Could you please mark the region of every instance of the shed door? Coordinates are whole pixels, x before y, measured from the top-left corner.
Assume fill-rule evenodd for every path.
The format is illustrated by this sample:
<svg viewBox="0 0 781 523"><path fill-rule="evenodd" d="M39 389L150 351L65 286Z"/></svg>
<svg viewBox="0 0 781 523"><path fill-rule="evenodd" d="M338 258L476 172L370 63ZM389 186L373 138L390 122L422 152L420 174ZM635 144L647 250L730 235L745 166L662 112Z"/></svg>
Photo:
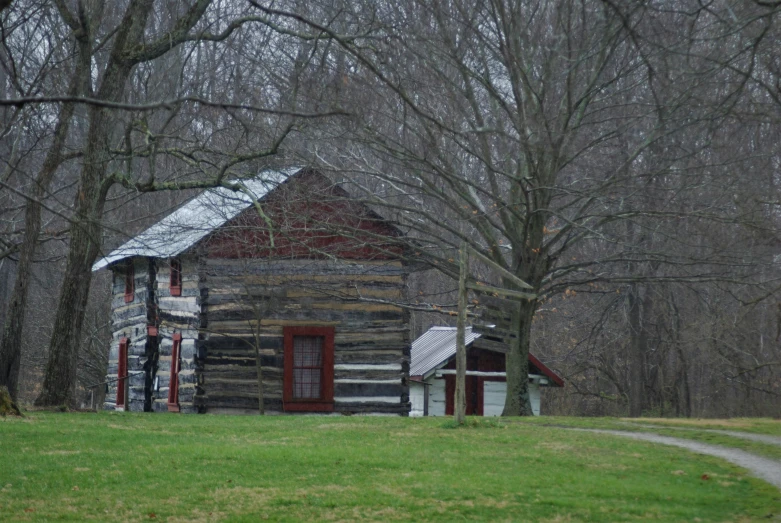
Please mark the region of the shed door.
<svg viewBox="0 0 781 523"><path fill-rule="evenodd" d="M465 392L466 406L466 415L483 415L482 379L477 376L471 376L467 375L465 381L466 388ZM445 375L446 396L445 415L454 415L455 375ZM478 355L468 354L467 361L467 370L478 370Z"/></svg>
<svg viewBox="0 0 781 523"><path fill-rule="evenodd" d="M475 376L466 376L466 389L465 394L466 398L466 415L475 415L482 416L483 412L482 383L479 377ZM446 415L454 415L455 375L445 375L446 400L445 411Z"/></svg>

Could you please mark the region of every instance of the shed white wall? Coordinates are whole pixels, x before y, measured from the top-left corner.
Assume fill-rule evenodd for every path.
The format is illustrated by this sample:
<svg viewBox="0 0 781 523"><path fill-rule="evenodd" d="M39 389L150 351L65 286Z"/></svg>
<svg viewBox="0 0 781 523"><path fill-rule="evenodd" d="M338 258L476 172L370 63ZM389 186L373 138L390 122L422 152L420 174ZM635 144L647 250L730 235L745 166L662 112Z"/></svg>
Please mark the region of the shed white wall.
<svg viewBox="0 0 781 523"><path fill-rule="evenodd" d="M501 416L504 406L506 394L506 382L492 381L485 381L483 390L484 416Z"/></svg>
<svg viewBox="0 0 781 523"><path fill-rule="evenodd" d="M484 416L501 416L504 407L506 392L506 382L490 381L484 381L483 402ZM429 416L445 416L445 379L432 377L425 381L430 388L429 393ZM410 382L410 395L411 407L410 416L423 416L424 410L424 385L417 382ZM540 386L535 383L529 383L529 392L533 415L540 415Z"/></svg>
<svg viewBox="0 0 781 523"><path fill-rule="evenodd" d="M540 392L540 385L536 383L530 383L528 388L530 397L530 401L533 413L536 417L540 415L540 407L541 403Z"/></svg>
<svg viewBox="0 0 781 523"><path fill-rule="evenodd" d="M420 417L424 415L424 401L425 395L424 386L422 383L414 381L410 381L409 393L411 406L409 415L412 417Z"/></svg>
<svg viewBox="0 0 781 523"><path fill-rule="evenodd" d="M484 416L500 416L503 410L506 396L506 382L486 381L484 384L483 396L484 406ZM530 382L528 386L532 410L534 415L540 415L540 386L536 383Z"/></svg>
<svg viewBox="0 0 781 523"><path fill-rule="evenodd" d="M445 394L445 378L435 378L432 376L426 381L431 383L429 394L429 407L428 411L430 416L444 416L445 414L446 399Z"/></svg>

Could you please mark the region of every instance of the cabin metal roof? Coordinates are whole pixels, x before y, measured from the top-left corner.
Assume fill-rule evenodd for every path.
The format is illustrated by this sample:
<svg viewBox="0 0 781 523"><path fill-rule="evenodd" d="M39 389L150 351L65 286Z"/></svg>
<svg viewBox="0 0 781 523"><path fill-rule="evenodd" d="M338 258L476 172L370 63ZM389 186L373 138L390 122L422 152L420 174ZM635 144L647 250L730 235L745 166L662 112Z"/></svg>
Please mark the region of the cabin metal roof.
<svg viewBox="0 0 781 523"><path fill-rule="evenodd" d="M422 376L424 380L434 371L445 365L456 353L456 327L432 327L412 343L411 352L410 376ZM563 379L546 366L530 352L529 361L541 374L550 378L554 385L563 386ZM475 339L480 338L480 334L472 332L472 327L466 327L465 340L467 348Z"/></svg>
<svg viewBox="0 0 781 523"><path fill-rule="evenodd" d="M241 181L252 197L246 193L221 187L206 190L198 195L164 218L93 264L92 270L96 271L123 259L136 256L169 258L177 256L197 243L207 235L233 218L252 205L254 201L260 200L281 183L302 170L299 166L287 169L262 171L255 179Z"/></svg>

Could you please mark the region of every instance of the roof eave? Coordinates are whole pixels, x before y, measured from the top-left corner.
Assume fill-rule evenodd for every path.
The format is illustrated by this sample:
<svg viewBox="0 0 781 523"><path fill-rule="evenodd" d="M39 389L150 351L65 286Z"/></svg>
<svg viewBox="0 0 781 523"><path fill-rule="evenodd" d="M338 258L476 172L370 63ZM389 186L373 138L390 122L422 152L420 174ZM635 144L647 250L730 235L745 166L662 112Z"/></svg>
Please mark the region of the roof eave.
<svg viewBox="0 0 781 523"><path fill-rule="evenodd" d="M553 386L564 387L564 380L553 371L544 364L535 356L529 351L529 361L533 364L547 377L553 382Z"/></svg>
<svg viewBox="0 0 781 523"><path fill-rule="evenodd" d="M175 248L162 253L148 248L142 252L132 252L138 248L132 242L142 237L152 229L161 225L166 219L171 217L191 203L201 198L207 199L209 191L221 189L217 187L211 189L206 189L187 202L181 205L173 212L118 247L92 265L92 272L95 272L127 258L140 257L168 258L178 256L203 240L209 233L223 225L228 220L235 217L235 213L202 234L195 234L193 240L179 248ZM258 174L256 179L260 184L276 183L276 187L268 187L264 193L254 196L259 200L264 198L281 184L287 182L293 177L304 170L301 166L283 169L264 171ZM262 180L263 173L279 179ZM245 206L237 206L237 208L245 209L253 204L250 200ZM124 248L127 252L123 253ZM174 223L171 227L175 227Z"/></svg>

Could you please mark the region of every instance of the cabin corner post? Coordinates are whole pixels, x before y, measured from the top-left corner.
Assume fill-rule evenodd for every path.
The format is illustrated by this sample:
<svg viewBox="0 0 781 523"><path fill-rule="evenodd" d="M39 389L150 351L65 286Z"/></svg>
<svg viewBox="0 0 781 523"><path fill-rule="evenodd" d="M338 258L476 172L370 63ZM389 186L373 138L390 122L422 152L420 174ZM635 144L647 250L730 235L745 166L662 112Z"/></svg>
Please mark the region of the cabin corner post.
<svg viewBox="0 0 781 523"><path fill-rule="evenodd" d="M154 357L147 330L147 320L149 312L150 303L154 301L154 295L150 296L154 282L154 270L145 258L137 257L129 260L134 272L133 293L132 299L128 304L132 313L131 321L133 322L126 331L128 337L127 356L127 404L125 410L136 412L142 412L147 410L149 396L148 377Z"/></svg>
<svg viewBox="0 0 781 523"><path fill-rule="evenodd" d="M193 400L193 406L196 412L204 414L207 410L208 398L205 385L205 371L208 355L208 339L209 341L208 319L209 287L204 254L200 251L197 256L198 291L199 301L198 335L195 344L195 365L194 369L195 381L195 386Z"/></svg>
<svg viewBox="0 0 781 523"><path fill-rule="evenodd" d="M401 378L402 390L400 401L403 408L401 415L405 417L409 416L411 407L410 390L410 370L411 348L409 337L409 331L406 332L404 339L404 345L402 362L401 366L402 376Z"/></svg>
<svg viewBox="0 0 781 523"><path fill-rule="evenodd" d="M147 258L148 275L146 286L145 306L146 310L146 337L143 369L144 373L144 401L143 410L150 413L153 409L155 383L157 378L159 354L158 332L159 322L157 311L157 268L156 259L152 257Z"/></svg>
<svg viewBox="0 0 781 523"><path fill-rule="evenodd" d="M200 316L200 297L199 278L196 259L192 256L178 256L181 272L181 288L175 292L171 293L171 269L170 258L158 258L156 284L158 326L157 330L158 358L157 372L152 393L152 410L156 412L168 412L172 409L183 413L196 412L194 401L196 390L197 344L198 344ZM169 392L176 391L176 398L171 398Z"/></svg>
<svg viewBox="0 0 781 523"><path fill-rule="evenodd" d="M146 326L150 275L148 268L142 262L143 258L128 258L112 267L112 311L111 320L112 340L109 350L109 358L106 379L107 392L104 402L104 410L145 411L147 388L147 372L150 356L148 351ZM117 398L121 387L124 392L124 397ZM120 365L124 374L120 377Z"/></svg>

